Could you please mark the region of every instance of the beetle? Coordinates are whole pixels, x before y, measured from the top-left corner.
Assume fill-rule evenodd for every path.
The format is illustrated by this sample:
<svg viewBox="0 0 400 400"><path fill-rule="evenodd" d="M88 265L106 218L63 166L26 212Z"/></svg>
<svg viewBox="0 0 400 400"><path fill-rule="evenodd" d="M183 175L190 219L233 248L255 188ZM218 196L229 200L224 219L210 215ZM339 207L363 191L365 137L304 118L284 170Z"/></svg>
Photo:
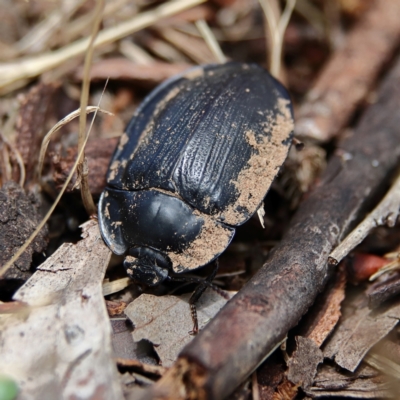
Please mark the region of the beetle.
<svg viewBox="0 0 400 400"><path fill-rule="evenodd" d="M286 157L292 140L293 130L293 113L289 95L285 88L264 69L256 64L230 62L225 64L196 67L166 81L147 96L130 121L111 160L107 176L107 185L99 199L99 224L102 237L110 249L117 255L125 255L124 265L130 278L149 286L155 286L166 280L169 274L192 271L213 261L227 248L235 233L235 228L244 223L257 211Z"/></svg>

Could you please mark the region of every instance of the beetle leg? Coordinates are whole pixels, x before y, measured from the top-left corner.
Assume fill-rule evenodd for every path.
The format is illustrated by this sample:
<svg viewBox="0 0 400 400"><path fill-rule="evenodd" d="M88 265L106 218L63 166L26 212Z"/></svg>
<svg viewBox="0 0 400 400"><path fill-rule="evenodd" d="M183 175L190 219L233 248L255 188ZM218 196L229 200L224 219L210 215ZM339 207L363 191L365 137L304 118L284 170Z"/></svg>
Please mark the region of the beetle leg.
<svg viewBox="0 0 400 400"><path fill-rule="evenodd" d="M211 283L215 277L219 267L218 259L216 259L214 268L210 275L197 286L189 300L189 302L191 313L192 320L194 325L192 331L188 332L192 335L196 335L198 332L198 324L197 313L195 304L200 298L206 289L208 287L212 286Z"/></svg>
<svg viewBox="0 0 400 400"><path fill-rule="evenodd" d="M197 312L195 304L191 304L189 303L190 306L191 316L193 323L193 329L188 333L191 335L197 335L198 331L198 323Z"/></svg>

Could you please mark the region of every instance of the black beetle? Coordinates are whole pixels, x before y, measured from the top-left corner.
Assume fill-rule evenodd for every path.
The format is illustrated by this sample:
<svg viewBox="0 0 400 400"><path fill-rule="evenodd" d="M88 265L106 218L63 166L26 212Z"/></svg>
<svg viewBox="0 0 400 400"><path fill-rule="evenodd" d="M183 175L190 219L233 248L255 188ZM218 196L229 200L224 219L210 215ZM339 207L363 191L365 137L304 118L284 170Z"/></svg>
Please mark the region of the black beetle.
<svg viewBox="0 0 400 400"><path fill-rule="evenodd" d="M99 221L102 237L111 250L118 255L127 254L124 263L128 275L135 280L150 286L157 285L166 279L170 272L178 273L192 270L207 264L218 257L230 243L235 233L235 227L244 223L257 211L287 155L292 138L293 120L290 98L284 87L259 65L231 62L221 65L207 65L194 68L161 84L145 99L132 118L111 160L107 178L107 185L99 200Z"/></svg>

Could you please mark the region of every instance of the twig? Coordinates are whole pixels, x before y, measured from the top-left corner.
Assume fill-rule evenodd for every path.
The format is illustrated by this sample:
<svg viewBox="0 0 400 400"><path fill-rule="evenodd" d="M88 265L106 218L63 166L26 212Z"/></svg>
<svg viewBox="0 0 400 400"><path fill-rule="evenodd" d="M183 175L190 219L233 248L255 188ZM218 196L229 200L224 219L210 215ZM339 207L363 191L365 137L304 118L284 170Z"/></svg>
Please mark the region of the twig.
<svg viewBox="0 0 400 400"><path fill-rule="evenodd" d="M390 227L394 226L398 217L400 209L400 175L394 183L383 199L375 208L340 244L330 255L329 258L330 263L336 265L369 234L371 230L379 226L386 225Z"/></svg>
<svg viewBox="0 0 400 400"><path fill-rule="evenodd" d="M32 57L20 59L13 62L0 64L0 92L5 93L9 85L20 80L34 77L57 66L70 59L84 53L88 46L90 38L83 38L58 50ZM111 28L105 29L100 32L94 44L95 48L114 42L132 33L149 26L162 19L176 14L184 10L204 2L206 0L175 0L163 4L152 10L138 14L131 19Z"/></svg>
<svg viewBox="0 0 400 400"><path fill-rule="evenodd" d="M358 22L347 36L343 47L335 52L330 61L326 63L324 68L313 87L308 94L304 104L299 108L295 129L296 135L324 142L329 140L336 135L344 128L359 104L364 100L375 81L381 69L391 58L400 41L400 25L397 20L400 13L400 1L375 0L368 11Z"/></svg>

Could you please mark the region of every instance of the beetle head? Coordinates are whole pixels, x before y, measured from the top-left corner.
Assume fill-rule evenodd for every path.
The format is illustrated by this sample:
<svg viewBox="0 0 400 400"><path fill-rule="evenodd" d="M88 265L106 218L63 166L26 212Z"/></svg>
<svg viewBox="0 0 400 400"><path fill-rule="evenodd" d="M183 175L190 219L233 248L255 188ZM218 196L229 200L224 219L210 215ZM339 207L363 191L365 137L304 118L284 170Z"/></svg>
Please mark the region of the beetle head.
<svg viewBox="0 0 400 400"><path fill-rule="evenodd" d="M171 263L164 255L157 251L147 247L138 247L130 249L124 261L124 266L129 277L135 281L149 286L155 286L160 284L167 278L171 265Z"/></svg>

